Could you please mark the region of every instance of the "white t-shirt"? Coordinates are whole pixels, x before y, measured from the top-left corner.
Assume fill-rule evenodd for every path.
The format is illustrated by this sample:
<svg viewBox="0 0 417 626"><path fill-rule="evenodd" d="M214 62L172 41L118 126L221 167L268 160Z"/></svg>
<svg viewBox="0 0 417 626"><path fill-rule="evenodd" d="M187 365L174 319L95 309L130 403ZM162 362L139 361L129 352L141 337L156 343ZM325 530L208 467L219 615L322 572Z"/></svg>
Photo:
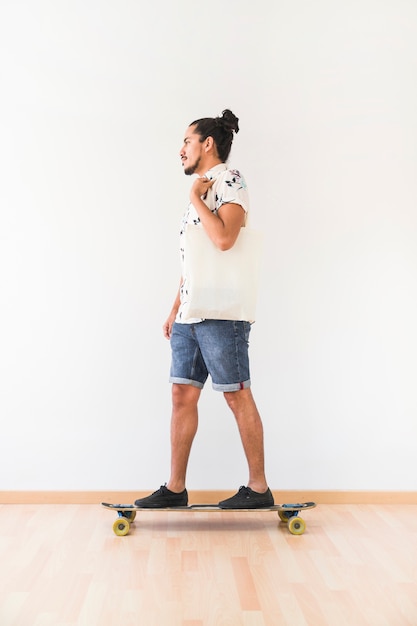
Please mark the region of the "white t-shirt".
<svg viewBox="0 0 417 626"><path fill-rule="evenodd" d="M235 203L240 205L244 209L246 214L249 209L249 199L245 180L239 171L228 169L226 163L221 163L208 171L204 176L210 180L215 179L214 183L207 193L206 197L201 198L212 212L216 214L221 206L228 203ZM187 277L185 274L184 261L186 254L184 233L188 223L202 226L197 212L194 206L190 202L184 214L181 225L180 236L180 250L182 266L182 281L180 287L180 306L176 318L176 322L181 323L195 323L201 321L201 319L192 319L182 320L182 312L187 299Z"/></svg>

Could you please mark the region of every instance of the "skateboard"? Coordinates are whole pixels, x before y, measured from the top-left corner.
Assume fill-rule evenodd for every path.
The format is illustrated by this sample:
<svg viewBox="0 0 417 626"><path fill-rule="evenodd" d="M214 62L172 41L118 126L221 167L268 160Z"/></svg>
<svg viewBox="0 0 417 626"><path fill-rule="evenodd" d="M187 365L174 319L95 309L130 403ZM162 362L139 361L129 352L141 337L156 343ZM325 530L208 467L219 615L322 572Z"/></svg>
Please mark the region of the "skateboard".
<svg viewBox="0 0 417 626"><path fill-rule="evenodd" d="M204 512L209 513L221 512L225 513L230 512L265 512L274 511L278 513L279 518L282 522L287 524L289 532L294 535L299 535L303 534L306 528L306 522L298 515L301 510L314 508L317 504L313 502L274 505L268 508L248 509L225 509L213 504L196 504L180 507L158 508L149 508L137 507L132 504L113 504L102 502L102 506L108 509L116 511L118 517L113 526L114 533L118 536L126 536L129 532L131 523L135 520L137 513L156 512L164 511L167 512Z"/></svg>

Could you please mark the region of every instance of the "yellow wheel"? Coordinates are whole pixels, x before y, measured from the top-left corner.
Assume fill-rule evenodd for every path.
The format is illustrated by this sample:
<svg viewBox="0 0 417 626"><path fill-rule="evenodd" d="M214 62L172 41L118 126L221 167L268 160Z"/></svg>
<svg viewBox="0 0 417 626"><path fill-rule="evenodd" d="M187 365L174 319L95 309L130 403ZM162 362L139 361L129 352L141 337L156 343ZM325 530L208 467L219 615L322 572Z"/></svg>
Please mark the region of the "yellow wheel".
<svg viewBox="0 0 417 626"><path fill-rule="evenodd" d="M278 515L281 521L287 523L288 521L288 517L286 512L284 511L279 510L278 513Z"/></svg>
<svg viewBox="0 0 417 626"><path fill-rule="evenodd" d="M297 516L293 516L288 522L288 528L291 534L296 535L300 535L304 533L306 526L306 525L303 519Z"/></svg>
<svg viewBox="0 0 417 626"><path fill-rule="evenodd" d="M127 535L130 529L130 527L129 520L123 517L119 517L114 523L113 525L113 529L114 533L118 536L123 536Z"/></svg>
<svg viewBox="0 0 417 626"><path fill-rule="evenodd" d="M123 511L123 516L131 522L132 522L135 520L136 516L136 511L125 511L124 513Z"/></svg>

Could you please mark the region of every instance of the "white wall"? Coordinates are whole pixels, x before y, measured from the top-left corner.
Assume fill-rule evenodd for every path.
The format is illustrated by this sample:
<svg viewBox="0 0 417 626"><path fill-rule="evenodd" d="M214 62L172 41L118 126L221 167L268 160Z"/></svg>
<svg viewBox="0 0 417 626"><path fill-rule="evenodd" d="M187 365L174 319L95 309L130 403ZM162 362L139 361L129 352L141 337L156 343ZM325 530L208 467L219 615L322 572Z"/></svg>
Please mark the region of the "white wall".
<svg viewBox="0 0 417 626"><path fill-rule="evenodd" d="M228 106L239 116L241 125L230 163L243 171L250 187L254 224L264 230L266 245L258 319L251 340L253 390L265 424L268 481L274 489L346 489L417 490L417 329L417 80L417 5L414 0L302 1L131 1L3 1L0 6L1 85L0 116L1 297L0 392L2 432L0 443L0 490L155 489L169 477L170 351L161 331L178 283L177 231L191 181L182 174L178 153L186 126L196 117L217 115ZM248 479L236 427L223 399L208 385L201 400L201 424L190 462L188 486L195 489L233 489Z"/></svg>

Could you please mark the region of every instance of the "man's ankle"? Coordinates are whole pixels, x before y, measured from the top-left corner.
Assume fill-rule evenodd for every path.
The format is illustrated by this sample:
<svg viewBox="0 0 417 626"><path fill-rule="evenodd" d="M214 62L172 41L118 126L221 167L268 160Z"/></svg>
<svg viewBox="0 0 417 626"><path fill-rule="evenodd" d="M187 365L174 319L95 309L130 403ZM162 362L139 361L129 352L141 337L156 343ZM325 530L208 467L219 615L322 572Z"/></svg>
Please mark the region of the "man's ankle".
<svg viewBox="0 0 417 626"><path fill-rule="evenodd" d="M174 493L182 493L185 489L185 484L183 483L168 482L166 485L167 489L168 489Z"/></svg>
<svg viewBox="0 0 417 626"><path fill-rule="evenodd" d="M269 486L265 483L257 482L249 482L247 486L255 492L257 493L261 493L262 494L266 492Z"/></svg>

